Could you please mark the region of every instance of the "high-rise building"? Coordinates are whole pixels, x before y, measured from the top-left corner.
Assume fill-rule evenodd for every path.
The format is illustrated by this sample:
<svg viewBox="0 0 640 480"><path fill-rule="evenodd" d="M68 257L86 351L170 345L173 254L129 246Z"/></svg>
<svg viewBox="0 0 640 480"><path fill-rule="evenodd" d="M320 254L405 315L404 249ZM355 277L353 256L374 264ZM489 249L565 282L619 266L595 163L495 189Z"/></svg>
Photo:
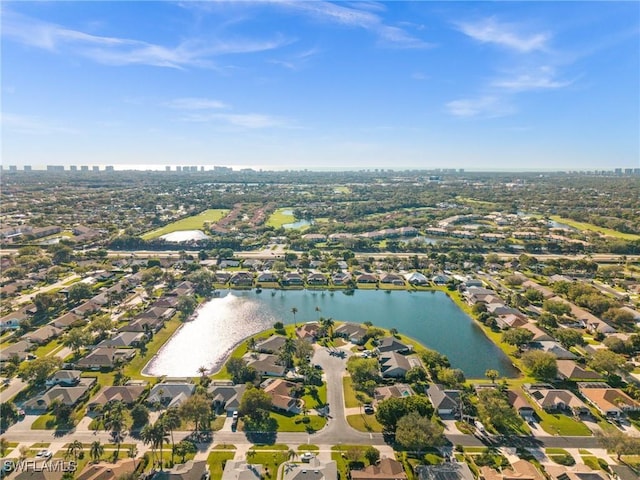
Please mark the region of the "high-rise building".
<svg viewBox="0 0 640 480"><path fill-rule="evenodd" d="M70 167L70 171L75 172L77 172L78 171L78 167L75 165L71 165Z"/></svg>
<svg viewBox="0 0 640 480"><path fill-rule="evenodd" d="M105 171L109 172L113 172L114 170L114 166L106 166L105 169Z"/></svg>
<svg viewBox="0 0 640 480"><path fill-rule="evenodd" d="M99 170L99 166L93 166L92 169L93 172L99 172L100 168Z"/></svg>
<svg viewBox="0 0 640 480"><path fill-rule="evenodd" d="M17 166L15 165L10 165L9 167L9 171L12 172L16 172L17 170Z"/></svg>
<svg viewBox="0 0 640 480"><path fill-rule="evenodd" d="M85 171L87 172L89 171L89 167L85 165L81 166L80 169L81 171Z"/></svg>
<svg viewBox="0 0 640 480"><path fill-rule="evenodd" d="M24 165L24 167L23 168L25 172L31 172L32 170L32 169L31 165Z"/></svg>

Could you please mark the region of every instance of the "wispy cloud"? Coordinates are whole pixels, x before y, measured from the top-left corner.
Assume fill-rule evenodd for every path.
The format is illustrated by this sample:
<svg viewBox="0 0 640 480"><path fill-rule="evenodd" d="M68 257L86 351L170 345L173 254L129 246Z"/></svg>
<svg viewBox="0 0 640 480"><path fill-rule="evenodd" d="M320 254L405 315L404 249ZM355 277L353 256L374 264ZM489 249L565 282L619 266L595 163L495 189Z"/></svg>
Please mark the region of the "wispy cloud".
<svg viewBox="0 0 640 480"><path fill-rule="evenodd" d="M449 114L457 117L468 118L480 117L483 118L492 118L505 116L514 112L514 108L499 97L495 96L483 96L475 98L467 98L454 100L446 104L446 108Z"/></svg>
<svg viewBox="0 0 640 480"><path fill-rule="evenodd" d="M14 114L3 112L0 117L0 122L3 128L9 131L25 134L36 135L67 134L74 134L79 133L76 129L63 126L53 121L34 116Z"/></svg>
<svg viewBox="0 0 640 480"><path fill-rule="evenodd" d="M277 5L303 13L317 19L355 28L361 28L375 33L384 45L405 48L426 48L434 46L412 35L405 30L397 26L387 24L378 12L382 12L385 8L380 8L380 4L366 2L361 5L357 2L349 4L338 4L322 1L313 1L285 0L273 2Z"/></svg>
<svg viewBox="0 0 640 480"><path fill-rule="evenodd" d="M173 46L167 46L134 39L93 35L65 28L59 25L38 20L3 9L3 26L2 35L24 45L43 49L60 54L73 54L87 58L99 63L118 66L135 64L174 68L201 67L216 68L211 58L220 55L258 52L276 49L291 42L282 36L267 40L239 39L192 38L184 40Z"/></svg>
<svg viewBox="0 0 640 480"><path fill-rule="evenodd" d="M181 119L182 121L202 123L216 123L252 129L259 129L281 127L291 127L290 123L285 119L270 115L254 113L247 113L243 114L237 113L211 113L207 114L193 114L185 116Z"/></svg>
<svg viewBox="0 0 640 480"><path fill-rule="evenodd" d="M268 60L268 62L277 65L279 65L288 69L296 71L302 69L310 60L312 58L318 54L321 50L313 48L314 49L309 49L299 53L291 55L284 59L281 58Z"/></svg>
<svg viewBox="0 0 640 480"><path fill-rule="evenodd" d="M184 98L178 98L165 103L164 105L172 108L184 110L197 110L220 109L228 108L228 105L220 101L212 99L202 98L186 97Z"/></svg>
<svg viewBox="0 0 640 480"><path fill-rule="evenodd" d="M457 23L457 27L461 32L479 42L494 44L524 53L545 50L551 37L550 32L522 33L526 26L500 22L493 17L489 17L475 22L461 22Z"/></svg>
<svg viewBox="0 0 640 480"><path fill-rule="evenodd" d="M564 88L572 84L574 81L563 81L556 79L555 69L548 66L544 66L529 72L520 73L515 76L492 81L491 86L516 92L535 90L548 90Z"/></svg>

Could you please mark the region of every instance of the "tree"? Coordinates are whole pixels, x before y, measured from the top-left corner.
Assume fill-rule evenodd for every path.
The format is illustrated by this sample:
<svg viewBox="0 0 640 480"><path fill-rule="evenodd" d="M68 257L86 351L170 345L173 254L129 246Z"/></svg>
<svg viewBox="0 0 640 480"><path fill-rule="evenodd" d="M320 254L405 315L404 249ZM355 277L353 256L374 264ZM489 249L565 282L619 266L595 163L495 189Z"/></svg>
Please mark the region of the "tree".
<svg viewBox="0 0 640 480"><path fill-rule="evenodd" d="M370 465L375 465L378 461L380 458L380 454L379 450L372 446L368 446L365 450L364 452L364 456Z"/></svg>
<svg viewBox="0 0 640 480"><path fill-rule="evenodd" d="M45 383L46 379L53 373L61 368L63 360L55 356L49 356L37 358L29 362L24 362L20 367L20 376L34 386L39 386Z"/></svg>
<svg viewBox="0 0 640 480"><path fill-rule="evenodd" d="M422 382L427 380L427 373L424 368L417 366L412 368L405 374L405 380L410 383L415 383Z"/></svg>
<svg viewBox="0 0 640 480"><path fill-rule="evenodd" d="M492 384L495 384L495 381L500 375L498 371L494 369L489 369L485 371L485 375L490 381L491 379Z"/></svg>
<svg viewBox="0 0 640 480"><path fill-rule="evenodd" d="M257 378L257 374L256 370L252 367L247 365L243 359L235 357L231 357L228 361L226 365L227 372L232 376L233 382L237 384L242 383L252 382Z"/></svg>
<svg viewBox="0 0 640 480"><path fill-rule="evenodd" d="M537 379L551 380L555 378L558 370L556 357L551 353L538 350L531 350L522 355L521 360L531 375Z"/></svg>
<svg viewBox="0 0 640 480"><path fill-rule="evenodd" d="M260 389L250 386L248 386L242 397L239 409L240 413L245 416L256 422L262 421L268 413L271 408L271 398L267 393Z"/></svg>
<svg viewBox="0 0 640 480"><path fill-rule="evenodd" d="M477 396L479 400L477 406L478 414L483 424L494 428L501 431L508 429L512 425L517 425L521 423L521 419L517 413L510 405L505 395L502 391L495 389L482 389Z"/></svg>
<svg viewBox="0 0 640 480"><path fill-rule="evenodd" d="M603 319L623 327L632 325L635 321L635 317L631 312L624 310L620 308L611 308L602 314Z"/></svg>
<svg viewBox="0 0 640 480"><path fill-rule="evenodd" d="M620 462L622 455L640 455L640 438L631 436L616 429L608 429L606 430L599 430L594 433L596 437L604 448L616 454L617 461Z"/></svg>
<svg viewBox="0 0 640 480"><path fill-rule="evenodd" d="M104 448L100 441L96 440L96 441L92 442L90 449L90 455L94 462L95 463L97 463L102 456L104 452Z"/></svg>
<svg viewBox="0 0 640 480"><path fill-rule="evenodd" d="M77 282L70 286L68 290L68 300L74 304L79 302L84 299L90 298L93 293L91 287L87 284L83 282Z"/></svg>
<svg viewBox="0 0 640 480"><path fill-rule="evenodd" d="M88 327L91 332L96 332L99 338L104 338L106 335L106 333L113 329L113 323L111 319L108 315L104 315L92 320Z"/></svg>
<svg viewBox="0 0 640 480"><path fill-rule="evenodd" d="M198 304L197 300L193 296L183 295L178 297L176 307L177 310L182 313L183 319L187 319L195 310Z"/></svg>
<svg viewBox="0 0 640 480"><path fill-rule="evenodd" d="M378 363L376 359L370 359L351 356L347 362L347 369L350 374L356 389L361 389L360 387L370 380L377 381L379 374Z"/></svg>
<svg viewBox="0 0 640 480"><path fill-rule="evenodd" d="M169 430L172 446L172 455L175 450L176 446L174 440L173 432L181 426L180 412L177 407L172 407L167 409L161 418L166 429Z"/></svg>
<svg viewBox="0 0 640 480"><path fill-rule="evenodd" d="M172 447L172 452L181 457L181 463L185 463L185 459L188 454L197 452L197 448L194 443L186 440L182 440L176 445Z"/></svg>
<svg viewBox="0 0 640 480"><path fill-rule="evenodd" d="M73 256L73 250L69 246L62 244L54 244L49 247L49 251L52 253L52 262L55 264L67 263L70 262Z"/></svg>
<svg viewBox="0 0 640 480"><path fill-rule="evenodd" d="M506 330L502 335L502 340L503 342L520 348L528 343L532 340L534 336L533 332L523 328L517 328L513 329Z"/></svg>
<svg viewBox="0 0 640 480"><path fill-rule="evenodd" d="M576 345L584 345L585 343L584 339L582 335L579 331L568 328L558 328L553 333L554 337L566 348L569 348Z"/></svg>
<svg viewBox="0 0 640 480"><path fill-rule="evenodd" d="M384 400L379 403L375 415L378 422L382 424L385 431L390 432L395 431L399 420L411 412L416 412L422 416L430 416L433 412L433 408L430 403L425 397L412 396L400 398L392 397Z"/></svg>
<svg viewBox="0 0 640 480"><path fill-rule="evenodd" d="M92 339L89 333L81 328L77 327L70 330L66 335L63 341L64 346L70 347L76 357L79 355L81 349L88 345Z"/></svg>
<svg viewBox="0 0 640 480"><path fill-rule="evenodd" d="M180 407L179 412L181 418L194 423L194 431L198 431L200 426L201 430L208 429L210 419L212 414L210 401L203 394L194 394L185 401Z"/></svg>
<svg viewBox="0 0 640 480"><path fill-rule="evenodd" d="M436 376L438 381L446 386L451 387L455 387L459 386L465 382L465 377L463 372L461 369L447 368L441 368L436 370Z"/></svg>
<svg viewBox="0 0 640 480"><path fill-rule="evenodd" d="M133 423L132 424L132 428L136 429L141 427L148 423L149 419L149 410L145 405L141 404L136 404L132 409L130 413L132 418Z"/></svg>
<svg viewBox="0 0 640 480"><path fill-rule="evenodd" d="M65 453L64 458L73 457L76 463L81 452L83 452L83 446L82 442L78 440L74 440L74 441L70 443Z"/></svg>
<svg viewBox="0 0 640 480"><path fill-rule="evenodd" d="M0 439L0 457L4 457L6 453L9 448L9 443L7 439L3 437L1 438Z"/></svg>
<svg viewBox="0 0 640 480"><path fill-rule="evenodd" d="M441 446L444 442L443 427L427 418L422 416L416 412L411 412L398 420L396 432L396 441L405 448L409 450L421 452L432 446Z"/></svg>
<svg viewBox="0 0 640 480"><path fill-rule="evenodd" d="M567 315L571 313L571 306L567 303L563 301L556 300L552 300L548 299L543 302L543 309L548 312L554 315L558 316Z"/></svg>
<svg viewBox="0 0 640 480"><path fill-rule="evenodd" d="M106 431L110 431L117 446L117 454L119 454L120 445L122 438L121 434L122 430L126 428L127 422L126 415L125 417L126 408L123 402L119 401L112 401L106 404L107 408L103 415L103 423Z"/></svg>
<svg viewBox="0 0 640 480"><path fill-rule="evenodd" d="M298 313L298 309L296 307L292 307L291 312L293 316L294 322L295 323L297 327L296 318L296 314Z"/></svg>
<svg viewBox="0 0 640 480"><path fill-rule="evenodd" d="M618 354L625 354L631 350L631 344L629 341L628 343L617 337L609 336L603 340L603 344L611 351Z"/></svg>
<svg viewBox="0 0 640 480"><path fill-rule="evenodd" d="M626 363L625 358L621 355L606 349L598 349L589 361L589 366L598 372L602 372L611 375L613 374Z"/></svg>

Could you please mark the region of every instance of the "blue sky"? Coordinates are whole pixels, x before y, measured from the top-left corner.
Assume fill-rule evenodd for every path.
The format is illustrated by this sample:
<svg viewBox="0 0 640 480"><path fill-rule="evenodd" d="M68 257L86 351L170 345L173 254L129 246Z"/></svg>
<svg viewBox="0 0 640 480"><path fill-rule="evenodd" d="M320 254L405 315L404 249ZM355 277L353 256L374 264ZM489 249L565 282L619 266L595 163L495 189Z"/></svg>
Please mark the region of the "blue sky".
<svg viewBox="0 0 640 480"><path fill-rule="evenodd" d="M2 30L2 164L7 165L75 164L80 165L227 165L270 169L387 168L546 169L591 169L640 166L640 2L321 2L317 1L127 2L84 2L3 2L1 6Z"/></svg>

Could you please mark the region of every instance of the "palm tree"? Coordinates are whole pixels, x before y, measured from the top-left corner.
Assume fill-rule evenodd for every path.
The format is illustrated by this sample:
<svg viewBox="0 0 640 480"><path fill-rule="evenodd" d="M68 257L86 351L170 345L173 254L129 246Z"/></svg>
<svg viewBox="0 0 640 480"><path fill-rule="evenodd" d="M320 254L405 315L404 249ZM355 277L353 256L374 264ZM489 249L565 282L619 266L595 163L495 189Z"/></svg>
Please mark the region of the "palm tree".
<svg viewBox="0 0 640 480"><path fill-rule="evenodd" d="M154 424L153 431L153 443L159 447L160 469L163 470L163 446L164 442L168 440L166 429L163 421L160 419Z"/></svg>
<svg viewBox="0 0 640 480"><path fill-rule="evenodd" d="M296 307L292 307L291 311L292 315L293 313L294 323L297 328L296 317L297 312L298 314L298 309Z"/></svg>
<svg viewBox="0 0 640 480"><path fill-rule="evenodd" d="M119 454L119 451L122 438L121 437L121 433L125 426L124 409L124 404L121 402L112 402L112 404L105 414L104 423L105 430L109 430L111 431L115 442L117 446L116 459Z"/></svg>
<svg viewBox="0 0 640 480"><path fill-rule="evenodd" d="M145 445L151 445L152 457L153 459L155 456L155 448L156 446L154 442L154 426L150 424L146 424L140 432L140 437L144 444Z"/></svg>
<svg viewBox="0 0 640 480"><path fill-rule="evenodd" d="M173 460L173 453L175 449L175 444L173 434L174 430L180 427L181 421L178 410L175 406L171 408L167 409L162 418L165 428L169 430L171 438L172 448L172 462Z"/></svg>
<svg viewBox="0 0 640 480"><path fill-rule="evenodd" d="M288 461L292 461L297 457L297 453L293 449L289 449L289 450L287 453L287 457Z"/></svg>
<svg viewBox="0 0 640 480"><path fill-rule="evenodd" d="M204 366L200 366L197 371L201 376L201 384L204 385L206 380L207 375L207 368Z"/></svg>
<svg viewBox="0 0 640 480"><path fill-rule="evenodd" d="M78 440L76 440L71 443L70 444L65 453L64 457L65 459L71 456L73 456L75 461L77 462L78 457L81 451L82 453L83 449L83 443Z"/></svg>
<svg viewBox="0 0 640 480"><path fill-rule="evenodd" d="M495 381L499 376L500 375L498 371L494 369L489 369L485 371L485 376L492 381L492 384L495 384Z"/></svg>
<svg viewBox="0 0 640 480"><path fill-rule="evenodd" d="M90 451L90 455L95 463L98 463L99 460L102 456L104 452L104 448L100 441L96 440L91 444Z"/></svg>

